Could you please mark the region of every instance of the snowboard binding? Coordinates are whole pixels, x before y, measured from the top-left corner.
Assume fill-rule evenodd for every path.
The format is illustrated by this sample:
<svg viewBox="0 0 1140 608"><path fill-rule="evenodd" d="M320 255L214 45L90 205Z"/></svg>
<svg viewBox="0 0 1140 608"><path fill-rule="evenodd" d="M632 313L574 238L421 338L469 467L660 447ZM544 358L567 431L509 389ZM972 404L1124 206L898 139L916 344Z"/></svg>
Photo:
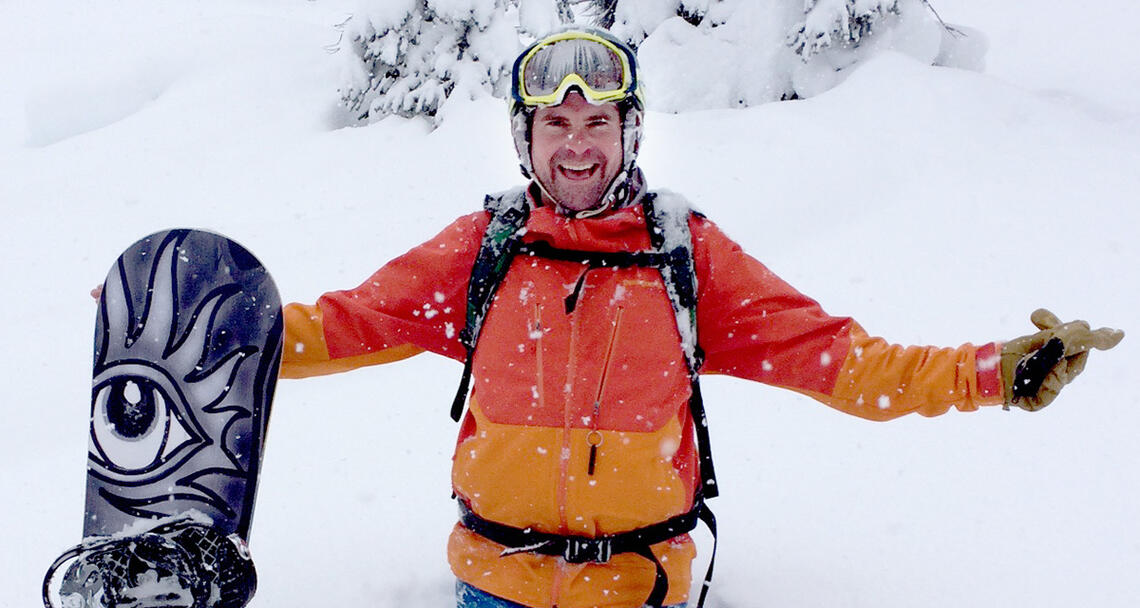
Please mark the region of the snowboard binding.
<svg viewBox="0 0 1140 608"><path fill-rule="evenodd" d="M44 608L243 608L256 591L256 573L245 542L237 534L226 536L210 525L207 518L185 515L161 521L148 530L133 534L92 537L61 555L47 572L43 586ZM56 590L58 604L52 596L53 581L64 566L68 566Z"/></svg>

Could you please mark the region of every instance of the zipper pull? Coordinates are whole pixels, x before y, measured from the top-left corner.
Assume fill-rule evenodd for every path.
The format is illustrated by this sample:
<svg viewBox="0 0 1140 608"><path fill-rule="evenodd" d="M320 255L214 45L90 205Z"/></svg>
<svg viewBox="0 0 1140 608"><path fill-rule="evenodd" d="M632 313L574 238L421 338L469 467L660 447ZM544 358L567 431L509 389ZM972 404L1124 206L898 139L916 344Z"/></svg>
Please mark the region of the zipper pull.
<svg viewBox="0 0 1140 608"><path fill-rule="evenodd" d="M570 295L565 298L564 303L565 313L568 315L574 312L579 298L584 286L587 274L595 267L591 265L586 267L582 272L575 284L573 290Z"/></svg>
<svg viewBox="0 0 1140 608"><path fill-rule="evenodd" d="M588 475L593 476L595 471L597 458L598 447L602 444L603 436L598 430L594 429L587 436L587 442L590 447L590 450L588 466Z"/></svg>

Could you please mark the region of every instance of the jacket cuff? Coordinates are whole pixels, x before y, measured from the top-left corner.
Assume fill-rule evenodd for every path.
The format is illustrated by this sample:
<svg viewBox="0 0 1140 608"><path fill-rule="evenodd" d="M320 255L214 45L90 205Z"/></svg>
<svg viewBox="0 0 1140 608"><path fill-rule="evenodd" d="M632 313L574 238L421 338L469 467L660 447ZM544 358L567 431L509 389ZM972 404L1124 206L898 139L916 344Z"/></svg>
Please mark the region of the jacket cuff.
<svg viewBox="0 0 1140 608"><path fill-rule="evenodd" d="M1003 382L1001 374L1001 359L1002 343L992 342L978 347L975 354L975 365L977 384L977 401L982 404L999 404L1004 402L1004 395Z"/></svg>

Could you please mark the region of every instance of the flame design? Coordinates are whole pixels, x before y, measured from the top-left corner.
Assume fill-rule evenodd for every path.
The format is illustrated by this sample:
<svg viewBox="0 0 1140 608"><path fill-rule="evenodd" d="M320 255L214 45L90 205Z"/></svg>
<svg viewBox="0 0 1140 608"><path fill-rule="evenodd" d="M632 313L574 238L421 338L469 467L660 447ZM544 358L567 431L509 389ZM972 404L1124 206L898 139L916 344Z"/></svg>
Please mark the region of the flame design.
<svg viewBox="0 0 1140 608"><path fill-rule="evenodd" d="M281 320L275 292L259 264L255 269L261 284L250 284L249 258L235 262L230 241L200 232L169 231L143 239L122 256L104 286L97 331L88 468L88 518L84 535L113 533L139 519L177 515L192 510L203 512L226 530L247 529L269 396L276 373L276 350L266 347L279 340ZM269 331L271 338L263 343L243 343L250 317ZM265 341L262 330L251 334Z"/></svg>

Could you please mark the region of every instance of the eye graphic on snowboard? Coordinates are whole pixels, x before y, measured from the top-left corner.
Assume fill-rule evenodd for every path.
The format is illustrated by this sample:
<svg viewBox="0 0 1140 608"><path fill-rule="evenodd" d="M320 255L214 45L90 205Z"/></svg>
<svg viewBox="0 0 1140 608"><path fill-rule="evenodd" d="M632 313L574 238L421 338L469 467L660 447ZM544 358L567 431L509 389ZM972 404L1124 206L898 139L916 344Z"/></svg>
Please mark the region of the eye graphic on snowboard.
<svg viewBox="0 0 1140 608"><path fill-rule="evenodd" d="M171 231L146 238L122 256L105 283L97 325L88 462L88 498L105 501L109 508L95 510L104 521L87 525L114 532L117 520L168 516L195 509L219 521L243 522L249 515L235 511L254 490L257 462L250 459L264 432L265 419L260 414L266 379L276 375L277 351L265 353L267 327L280 331L279 305L260 288L263 281L273 288L260 265L248 253L228 248L224 239L185 231Z"/></svg>
<svg viewBox="0 0 1140 608"><path fill-rule="evenodd" d="M176 467L206 443L193 418L186 414L186 405L170 380L160 370L137 364L123 364L109 370L110 378L94 388L90 461L106 476L124 483L162 476L163 470Z"/></svg>

